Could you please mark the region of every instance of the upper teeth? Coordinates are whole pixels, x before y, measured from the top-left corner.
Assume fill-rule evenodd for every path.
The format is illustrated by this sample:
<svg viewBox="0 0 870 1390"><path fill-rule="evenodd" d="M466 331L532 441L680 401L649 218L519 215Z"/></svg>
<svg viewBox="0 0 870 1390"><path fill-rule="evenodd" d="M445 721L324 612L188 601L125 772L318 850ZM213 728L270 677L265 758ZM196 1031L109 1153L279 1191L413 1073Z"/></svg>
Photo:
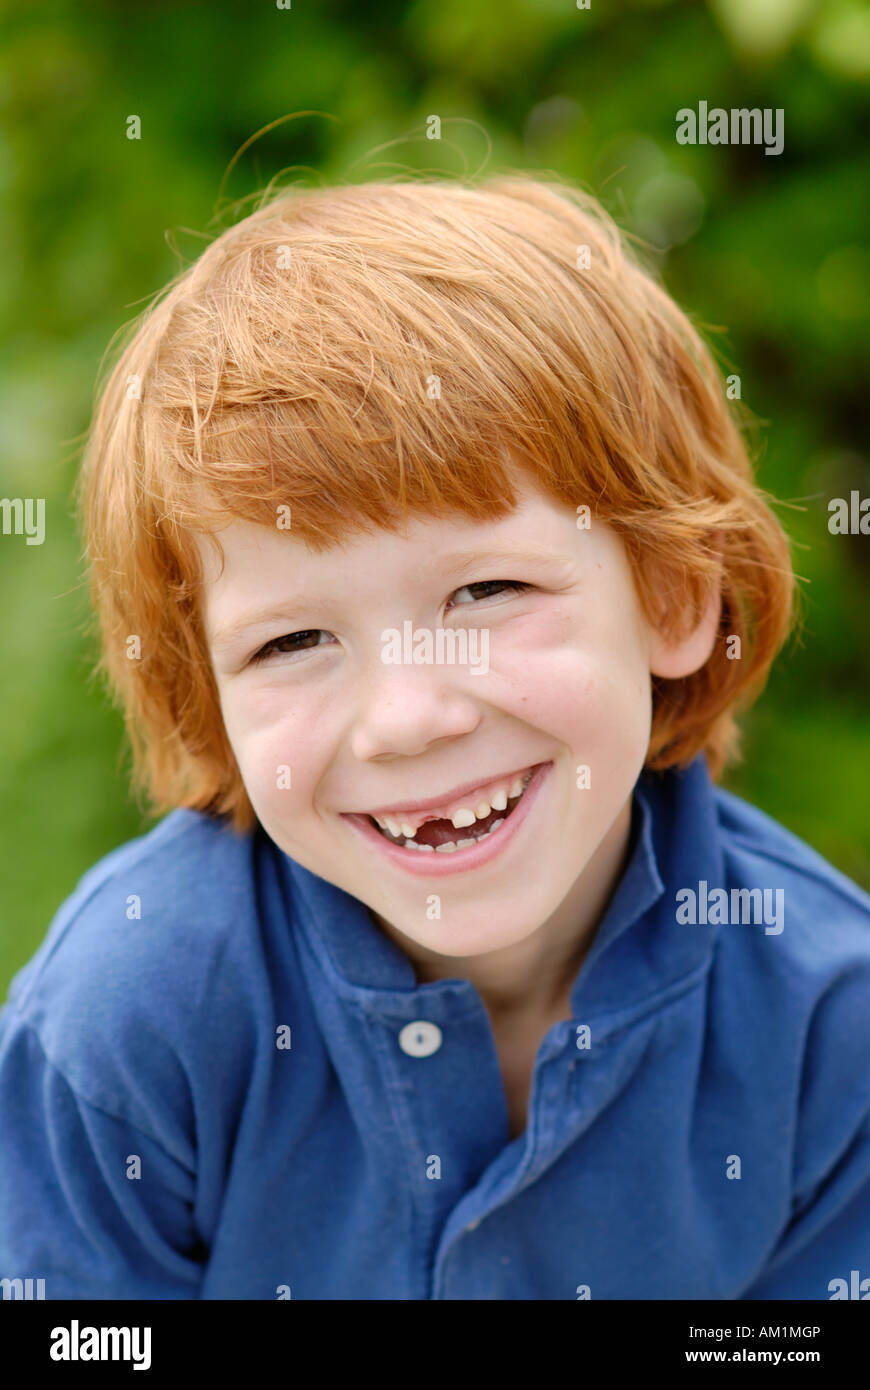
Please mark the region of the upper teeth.
<svg viewBox="0 0 870 1390"><path fill-rule="evenodd" d="M508 800L520 796L531 777L531 772L515 778L510 782L495 786L487 792L487 799L481 798L468 805L461 805L445 815L457 829L466 828L489 816L492 810L502 811L506 809ZM390 816L374 817L378 825L395 837L414 838L419 828L426 820L434 818L432 813L410 814L408 819L397 819Z"/></svg>

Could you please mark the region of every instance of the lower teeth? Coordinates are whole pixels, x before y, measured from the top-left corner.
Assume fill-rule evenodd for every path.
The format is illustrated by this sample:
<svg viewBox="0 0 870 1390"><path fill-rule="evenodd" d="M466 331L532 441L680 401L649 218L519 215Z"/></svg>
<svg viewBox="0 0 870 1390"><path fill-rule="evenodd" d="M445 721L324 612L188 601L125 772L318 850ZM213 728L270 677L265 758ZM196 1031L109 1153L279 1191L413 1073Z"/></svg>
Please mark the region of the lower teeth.
<svg viewBox="0 0 870 1390"><path fill-rule="evenodd" d="M505 817L496 820L488 830L478 837L466 838L457 842L449 841L435 847L405 838L404 843L404 848L425 852L431 852L434 848L436 852L449 853L478 843L489 836L500 826L504 823Z"/></svg>

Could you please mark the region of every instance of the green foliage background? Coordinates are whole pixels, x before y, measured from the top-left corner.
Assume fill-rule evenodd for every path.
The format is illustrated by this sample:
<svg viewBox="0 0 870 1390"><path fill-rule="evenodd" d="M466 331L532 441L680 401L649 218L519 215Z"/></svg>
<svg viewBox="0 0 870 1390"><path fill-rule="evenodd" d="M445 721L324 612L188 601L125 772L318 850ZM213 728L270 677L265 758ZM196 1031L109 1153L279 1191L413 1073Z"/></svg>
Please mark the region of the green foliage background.
<svg viewBox="0 0 870 1390"><path fill-rule="evenodd" d="M760 483L781 500L805 594L803 635L784 654L759 705L746 721L745 760L726 782L798 833L857 881L870 888L867 590L870 539L827 533L827 501L856 488L870 496L866 443L870 297L867 154L870 11L845 0L594 1L583 11L571 0L380 0L373 9L347 0L191 4L102 2L6 11L0 45L0 363L2 496L46 497L46 543L0 535L0 636L4 677L0 731L0 990L39 944L58 905L97 858L152 824L129 799L121 720L89 673L96 653L85 633L88 609L71 496L100 360L114 333L237 212L231 208L276 177L355 181L409 169L551 168L596 192L622 225L645 238L668 288L701 326L716 326L719 358L741 376L744 402L761 422ZM679 146L675 112L703 100L711 106L784 108L785 150L772 158L759 147ZM223 176L248 137L289 113L312 111L264 133ZM442 142L423 138L430 113L442 116ZM126 138L130 114L141 117L141 140Z"/></svg>

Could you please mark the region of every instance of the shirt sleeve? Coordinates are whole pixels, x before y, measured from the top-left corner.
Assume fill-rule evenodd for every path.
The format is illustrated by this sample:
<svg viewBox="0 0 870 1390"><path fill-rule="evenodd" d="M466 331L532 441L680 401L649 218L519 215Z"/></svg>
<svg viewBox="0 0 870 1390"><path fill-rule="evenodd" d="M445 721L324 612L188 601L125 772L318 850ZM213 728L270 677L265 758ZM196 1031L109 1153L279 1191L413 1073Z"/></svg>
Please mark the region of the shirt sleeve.
<svg viewBox="0 0 870 1390"><path fill-rule="evenodd" d="M861 1298L870 1300L870 1129L869 1125L862 1130L835 1169L794 1215L759 1278L741 1297L750 1300L821 1300L839 1298Z"/></svg>
<svg viewBox="0 0 870 1390"><path fill-rule="evenodd" d="M46 1055L34 1028L8 1007L0 1013L0 1278L44 1279L45 1299L197 1299L205 1255L194 1222L195 1175L138 1127L82 1099Z"/></svg>
<svg viewBox="0 0 870 1390"><path fill-rule="evenodd" d="M870 1296L870 1282L860 1291L861 1281L870 1279L870 993L870 964L862 930L859 953L820 993L807 1031L794 1136L791 1218L752 1285L741 1296L747 1299L823 1300Z"/></svg>

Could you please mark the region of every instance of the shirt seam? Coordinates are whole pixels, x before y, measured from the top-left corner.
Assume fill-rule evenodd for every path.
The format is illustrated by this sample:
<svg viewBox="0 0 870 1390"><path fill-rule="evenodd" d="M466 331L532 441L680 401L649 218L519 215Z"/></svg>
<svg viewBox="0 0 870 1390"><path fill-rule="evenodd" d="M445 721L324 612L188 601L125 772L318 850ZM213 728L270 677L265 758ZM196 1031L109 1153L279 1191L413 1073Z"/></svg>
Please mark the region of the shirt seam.
<svg viewBox="0 0 870 1390"><path fill-rule="evenodd" d="M162 1142L142 1126L111 1110L102 1104L90 1099L72 1082L63 1069L55 1062L46 1049L35 1024L15 1008L14 1012L18 1015L20 1022L33 1036L46 1063L63 1081L75 1098L77 1102L123 1126L127 1126L143 1136L161 1152L170 1162L189 1172L185 1164L171 1154Z"/></svg>

